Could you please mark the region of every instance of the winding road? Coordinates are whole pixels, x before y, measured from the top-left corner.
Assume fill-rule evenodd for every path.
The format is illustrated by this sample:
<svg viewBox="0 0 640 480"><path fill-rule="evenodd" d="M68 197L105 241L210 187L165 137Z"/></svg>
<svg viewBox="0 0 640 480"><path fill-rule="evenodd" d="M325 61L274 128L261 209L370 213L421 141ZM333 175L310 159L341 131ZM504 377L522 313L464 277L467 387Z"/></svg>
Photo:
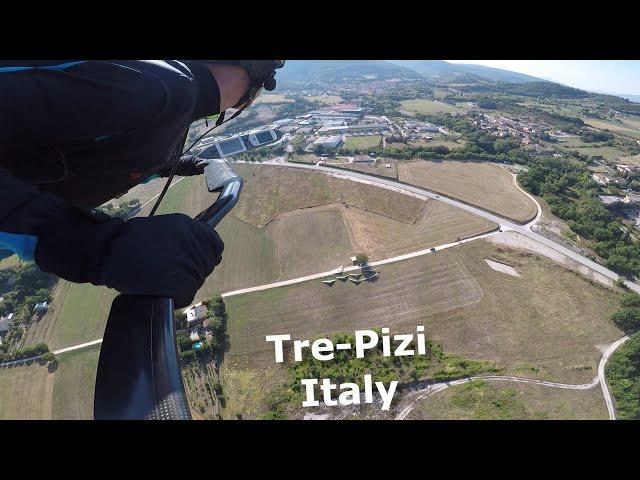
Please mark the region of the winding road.
<svg viewBox="0 0 640 480"><path fill-rule="evenodd" d="M574 260L615 281L622 278L626 286L640 294L640 285L625 279L611 270L547 238L532 231L531 227L537 222L540 217L541 208L537 201L531 197L536 204L539 212L534 219L523 225L517 223L480 208L429 190L389 179L377 177L353 171L338 169L317 164L307 164L285 163L283 156L263 163L285 167L319 171L352 180L385 186L424 196L434 200L442 202L497 223L503 231L513 230L526 236Z"/></svg>
<svg viewBox="0 0 640 480"><path fill-rule="evenodd" d="M536 199L518 185L514 177L515 185L528 196L537 206L537 213L534 219L523 225L519 224L490 212L447 196L426 189L385 178L376 177L354 171L343 170L320 165L289 163L282 156L262 163L287 168L294 168L318 171L351 180L418 195L445 203L498 224L501 231L515 231L532 239L615 281L621 278L616 273L589 259L532 231L531 227L539 220L542 210ZM609 358L618 347L628 340L630 336L625 336L610 345L604 353L599 363L598 374L590 383L575 385L509 376L474 376L448 382L426 384L411 391L406 400L410 403L402 408L396 419L405 419L418 401L427 396L452 386L478 379L494 381L507 381L540 385L555 388L582 390L593 388L597 385L601 385L610 420L615 420L615 408L605 378L605 367ZM290 285L328 276L337 273L336 269L293 279L226 292L221 295L226 297ZM458 241L390 258L370 263L376 266L404 260L438 251L497 234L498 230ZM58 355L99 344L103 339L93 341L57 350L52 353ZM0 367L4 367L37 360L38 356L0 363ZM640 293L640 286L633 282L624 279L625 284L631 289ZM357 270L357 265L344 268L345 272ZM178 183L181 179L172 184L170 188ZM155 197L144 204L152 202Z"/></svg>

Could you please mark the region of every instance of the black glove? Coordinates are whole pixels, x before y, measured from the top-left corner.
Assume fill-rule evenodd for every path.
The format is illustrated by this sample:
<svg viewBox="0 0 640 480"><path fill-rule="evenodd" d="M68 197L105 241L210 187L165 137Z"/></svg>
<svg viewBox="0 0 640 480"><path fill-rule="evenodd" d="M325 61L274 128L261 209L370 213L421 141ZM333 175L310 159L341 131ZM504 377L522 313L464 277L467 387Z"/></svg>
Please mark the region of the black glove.
<svg viewBox="0 0 640 480"><path fill-rule="evenodd" d="M209 162L208 160L199 158L195 155L191 155L187 154L179 158L174 173L179 176L190 176L199 175L204 173L204 169ZM161 177L168 177L171 172L172 165L168 164L157 174Z"/></svg>
<svg viewBox="0 0 640 480"><path fill-rule="evenodd" d="M284 68L285 60L207 60L206 63L235 65L241 67L247 71L250 81L250 88L234 107L237 108L254 99L254 98L261 88L263 88L268 91L273 91L276 87L276 82L275 77L276 73L276 69Z"/></svg>
<svg viewBox="0 0 640 480"><path fill-rule="evenodd" d="M224 244L216 232L205 223L193 220L182 214L174 214L151 217L134 218L125 222L94 211L89 213L73 209L63 209L47 221L39 231L35 255L36 263L42 270L56 274L65 279L80 283L88 282L113 288L123 293L130 294L160 296L173 298L177 308L189 305L207 277L220 262Z"/></svg>

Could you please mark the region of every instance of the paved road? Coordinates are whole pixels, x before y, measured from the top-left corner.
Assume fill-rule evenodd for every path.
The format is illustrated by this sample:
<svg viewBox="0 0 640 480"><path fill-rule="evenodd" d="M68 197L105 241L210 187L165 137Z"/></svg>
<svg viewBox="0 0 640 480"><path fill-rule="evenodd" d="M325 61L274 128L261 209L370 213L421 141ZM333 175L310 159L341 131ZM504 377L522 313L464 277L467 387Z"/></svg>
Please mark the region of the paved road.
<svg viewBox="0 0 640 480"><path fill-rule="evenodd" d="M51 352L55 355L58 355L72 351L85 348L102 343L103 338L96 340L61 349ZM4 367L14 365L30 362L41 358L41 354L36 356L30 357L11 361L5 362L0 362L0 367Z"/></svg>
<svg viewBox="0 0 640 480"><path fill-rule="evenodd" d="M432 253L490 236L498 233L497 230L457 241L393 257L368 263L371 266L377 266L392 263ZM253 292L305 282L311 280L323 278L338 273L338 268L333 270L273 283L240 289L223 293L221 296L226 297ZM352 271L359 270L360 266L347 266L342 271L346 273Z"/></svg>
<svg viewBox="0 0 640 480"><path fill-rule="evenodd" d="M56 355L57 355L84 348L102 343L103 339L99 339L97 340L96 340L77 345L70 347L65 348L52 352Z"/></svg>
<svg viewBox="0 0 640 480"><path fill-rule="evenodd" d="M587 258L532 231L530 227L535 224L540 215L526 224L522 225L479 208L445 196L420 187L405 184L389 179L379 178L353 171L348 171L320 165L285 163L282 157L262 163L302 169L320 171L371 183L385 185L428 197L434 200L439 201L492 221L500 225L503 231L513 230L526 236L582 264L615 281L620 278L618 274L599 264ZM625 284L631 289L640 293L640 285L625 279Z"/></svg>

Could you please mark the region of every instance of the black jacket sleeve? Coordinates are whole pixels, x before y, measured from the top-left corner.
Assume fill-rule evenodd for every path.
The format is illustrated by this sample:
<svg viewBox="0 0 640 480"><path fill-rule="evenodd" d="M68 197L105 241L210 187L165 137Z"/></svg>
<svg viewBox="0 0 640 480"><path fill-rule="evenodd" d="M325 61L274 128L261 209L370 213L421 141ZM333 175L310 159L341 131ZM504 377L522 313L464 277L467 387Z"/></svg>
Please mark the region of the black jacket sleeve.
<svg viewBox="0 0 640 480"><path fill-rule="evenodd" d="M7 170L0 168L0 232L5 232L15 234L37 235L39 228L45 220L65 207L65 203L52 194L41 192L36 188L14 178Z"/></svg>

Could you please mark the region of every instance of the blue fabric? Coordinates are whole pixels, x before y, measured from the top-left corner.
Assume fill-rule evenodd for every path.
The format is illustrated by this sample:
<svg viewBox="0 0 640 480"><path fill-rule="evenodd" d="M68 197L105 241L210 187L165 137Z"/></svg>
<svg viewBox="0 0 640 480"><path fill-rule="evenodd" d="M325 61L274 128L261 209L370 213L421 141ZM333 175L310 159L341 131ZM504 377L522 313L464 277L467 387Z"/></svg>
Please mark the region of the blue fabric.
<svg viewBox="0 0 640 480"><path fill-rule="evenodd" d="M157 178L159 178L159 175L157 174L155 174L145 179L140 183L145 184Z"/></svg>
<svg viewBox="0 0 640 480"><path fill-rule="evenodd" d="M32 235L7 233L5 232L0 232L0 248L7 249L15 253L23 260L34 260L35 249L38 241L38 237Z"/></svg>
<svg viewBox="0 0 640 480"><path fill-rule="evenodd" d="M38 67L18 66L14 67L4 67L0 68L0 73L9 73L23 71L32 69L36 68L40 68L50 70L64 70L78 64L85 63L85 61L77 61L73 62L69 62L57 65L46 66Z"/></svg>

